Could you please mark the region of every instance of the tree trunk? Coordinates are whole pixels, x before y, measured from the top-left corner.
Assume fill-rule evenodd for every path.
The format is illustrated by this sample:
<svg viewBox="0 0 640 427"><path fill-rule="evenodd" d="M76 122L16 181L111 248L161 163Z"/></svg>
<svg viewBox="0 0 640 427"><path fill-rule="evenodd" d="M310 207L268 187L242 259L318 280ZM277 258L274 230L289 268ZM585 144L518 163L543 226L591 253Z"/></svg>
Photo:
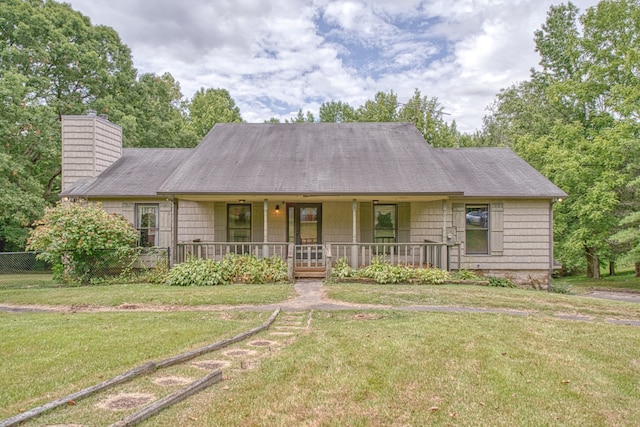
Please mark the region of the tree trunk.
<svg viewBox="0 0 640 427"><path fill-rule="evenodd" d="M615 263L614 261L610 261L609 264L609 276L615 276Z"/></svg>
<svg viewBox="0 0 640 427"><path fill-rule="evenodd" d="M594 248L585 248L585 253L587 261L587 269L586 273L588 279L593 279L597 280L600 279L599 259Z"/></svg>
<svg viewBox="0 0 640 427"><path fill-rule="evenodd" d="M640 262L636 262L635 265L635 277L640 277Z"/></svg>

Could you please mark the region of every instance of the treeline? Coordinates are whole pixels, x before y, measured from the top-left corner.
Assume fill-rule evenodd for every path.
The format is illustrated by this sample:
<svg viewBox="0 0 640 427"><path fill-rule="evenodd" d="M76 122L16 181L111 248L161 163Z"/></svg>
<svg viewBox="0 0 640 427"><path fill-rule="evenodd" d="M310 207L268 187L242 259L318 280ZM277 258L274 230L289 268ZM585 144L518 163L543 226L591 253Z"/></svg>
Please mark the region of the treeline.
<svg viewBox="0 0 640 427"><path fill-rule="evenodd" d="M395 92L380 92L357 108L337 99L322 103L317 116L301 109L284 123L412 121L430 144L437 147L509 146L571 196L554 206L556 257L568 271L585 268L591 276L598 277L601 265L618 261L633 262L640 271L640 116L640 0L605 0L582 13L571 3L551 7L546 20L534 36L541 66L532 70L529 79L502 90L491 105L482 129L470 135L457 131L455 120L445 121L444 105L416 90L407 102L399 103ZM60 183L60 116L95 110L122 126L126 147L194 147L216 122L242 122L241 112L225 88L203 88L188 100L181 92L179 83L171 75L139 74L133 65L130 51L112 28L92 25L89 19L67 5L46 0L5 0L0 3L0 145L0 250L22 250L30 223L41 216L44 206L56 201ZM275 117L265 122L280 122Z"/></svg>

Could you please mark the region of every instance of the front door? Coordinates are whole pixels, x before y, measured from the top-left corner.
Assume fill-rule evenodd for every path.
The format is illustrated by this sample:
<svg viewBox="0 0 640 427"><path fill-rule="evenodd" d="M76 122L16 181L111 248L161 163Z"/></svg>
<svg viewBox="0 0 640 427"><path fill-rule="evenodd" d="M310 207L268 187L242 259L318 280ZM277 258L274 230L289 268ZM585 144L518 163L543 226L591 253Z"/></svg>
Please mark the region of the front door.
<svg viewBox="0 0 640 427"><path fill-rule="evenodd" d="M296 204L288 207L289 219L289 241L299 245L320 245L322 242L322 204Z"/></svg>

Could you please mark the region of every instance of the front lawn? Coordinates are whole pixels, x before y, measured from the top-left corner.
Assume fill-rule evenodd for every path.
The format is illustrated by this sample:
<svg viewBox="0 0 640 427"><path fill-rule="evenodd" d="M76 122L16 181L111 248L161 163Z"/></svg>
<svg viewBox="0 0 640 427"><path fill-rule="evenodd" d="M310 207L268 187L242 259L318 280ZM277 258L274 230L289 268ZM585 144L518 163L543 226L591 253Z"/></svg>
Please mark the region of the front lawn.
<svg viewBox="0 0 640 427"><path fill-rule="evenodd" d="M290 344L262 358L256 367L224 376L225 380L142 423L146 426L205 425L227 426L248 425L410 425L497 425L632 426L640 419L640 328L594 322L575 322L544 316L516 316L504 314L426 313L386 310L351 310L334 312L313 311L308 331L300 331ZM30 313L0 313L0 322L3 326L3 362L0 368L0 418L11 416L21 409L27 409L146 362L182 352L205 342L212 342L264 322L267 313L219 312L34 314ZM91 400L35 420L26 425L70 423L90 419L97 409ZM496 289L481 288L491 296ZM256 338L268 338L269 330ZM79 418L67 417L77 410ZM145 391L143 381L138 391Z"/></svg>
<svg viewBox="0 0 640 427"><path fill-rule="evenodd" d="M146 284L91 285L87 286L64 286L53 283L48 275L0 275L0 304L31 305L99 306L114 307L124 304L170 305L189 306L214 305L269 304L285 300L294 295L293 284L235 285L186 287Z"/></svg>

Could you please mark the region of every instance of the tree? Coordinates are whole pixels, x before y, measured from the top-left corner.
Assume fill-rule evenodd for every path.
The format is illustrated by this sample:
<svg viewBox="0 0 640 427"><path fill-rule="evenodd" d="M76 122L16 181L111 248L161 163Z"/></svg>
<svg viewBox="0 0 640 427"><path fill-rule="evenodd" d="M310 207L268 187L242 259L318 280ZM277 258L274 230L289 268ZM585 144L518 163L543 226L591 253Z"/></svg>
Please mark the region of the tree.
<svg viewBox="0 0 640 427"><path fill-rule="evenodd" d="M216 123L241 123L243 120L240 114L240 111L226 89L207 89L201 88L194 96L188 105L188 122L191 130L199 141L207 134Z"/></svg>
<svg viewBox="0 0 640 427"><path fill-rule="evenodd" d="M116 264L131 255L131 250L138 237L137 231L121 216L109 214L98 204L87 202L59 202L56 206L46 208L43 217L34 223L35 228L31 230L27 250L42 251L37 257L52 264L55 279L67 283L78 281L86 284L97 267Z"/></svg>
<svg viewBox="0 0 640 427"><path fill-rule="evenodd" d="M109 118L123 127L124 145L130 147L166 147L170 148L179 147L194 147L201 139L187 123L188 107L180 88L179 84L169 72L160 76L150 73L141 74L126 96L128 101L116 115L111 114Z"/></svg>
<svg viewBox="0 0 640 427"><path fill-rule="evenodd" d="M398 104L397 95L392 90L388 93L380 92L376 93L373 100L367 100L364 105L358 108L356 112L357 122L393 122L397 121L398 115Z"/></svg>
<svg viewBox="0 0 640 427"><path fill-rule="evenodd" d="M319 110L319 121L321 122L344 123L356 121L356 110L347 103L332 100L332 101L323 103Z"/></svg>
<svg viewBox="0 0 640 427"><path fill-rule="evenodd" d="M88 18L72 10L70 6L52 1L34 0L4 0L0 4L0 143L2 168L12 172L0 191L5 209L0 224L6 234L0 240L4 248L16 249L26 241L26 229L18 230L17 225L23 222L30 223L40 215L45 204L53 201L59 189L60 163L60 117L64 114L82 114L99 102L115 101L132 86L135 76L129 49L121 42L116 32L108 27L92 26ZM25 200L32 200L31 209L24 209ZM28 219L11 220L6 218L20 218L26 215ZM41 201L33 200L36 193Z"/></svg>
<svg viewBox="0 0 640 427"><path fill-rule="evenodd" d="M633 71L640 68L637 28L640 6L638 1L605 0L581 15L576 7L570 3L551 7L543 27L535 33L536 49L541 57L541 70L532 70L531 79L501 92L490 117L485 120L485 131L512 148L535 167L570 194L569 199L555 206L557 255L566 266L585 266L589 277L598 277L601 259L615 259L615 250L611 238L619 226L627 187L637 170L638 156L629 156L629 152L637 154L637 139L639 130L634 102L639 82Z"/></svg>

